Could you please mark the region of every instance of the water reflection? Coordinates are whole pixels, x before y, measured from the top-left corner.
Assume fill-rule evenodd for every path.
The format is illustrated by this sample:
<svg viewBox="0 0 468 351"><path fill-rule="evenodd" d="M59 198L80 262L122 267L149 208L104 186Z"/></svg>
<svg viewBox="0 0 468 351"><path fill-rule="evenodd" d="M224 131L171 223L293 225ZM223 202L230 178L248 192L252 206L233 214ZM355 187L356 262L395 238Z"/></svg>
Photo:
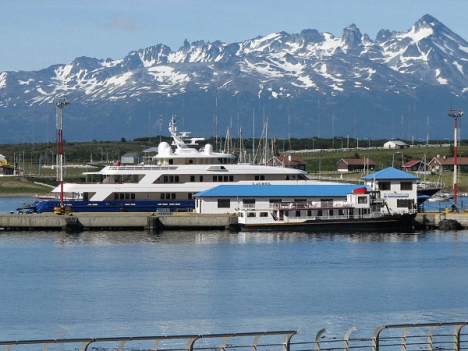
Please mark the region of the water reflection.
<svg viewBox="0 0 468 351"><path fill-rule="evenodd" d="M8 241L41 242L47 242L52 241L58 245L125 245L148 244L163 244L167 245L188 244L208 245L219 244L275 243L288 242L294 243L300 242L415 242L427 240L429 235L432 241L461 240L467 240L468 230L445 232L438 230L422 231L411 233L370 233L366 232L349 234L339 233L271 232L243 232L221 231L193 231L175 230L173 231L164 231L160 233L151 233L147 231L85 231L77 233L67 233L63 231L7 231L1 232L2 239L0 245L5 245Z"/></svg>

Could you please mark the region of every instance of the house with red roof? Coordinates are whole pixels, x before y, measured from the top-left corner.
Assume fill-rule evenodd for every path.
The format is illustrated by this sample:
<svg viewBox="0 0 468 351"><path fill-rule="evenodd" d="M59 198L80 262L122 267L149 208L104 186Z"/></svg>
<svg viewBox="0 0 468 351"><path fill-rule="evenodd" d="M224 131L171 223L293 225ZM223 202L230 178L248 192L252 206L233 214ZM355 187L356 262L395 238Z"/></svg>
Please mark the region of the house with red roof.
<svg viewBox="0 0 468 351"><path fill-rule="evenodd" d="M337 170L340 172L360 172L366 170L373 171L375 168L375 163L372 159L368 158L356 159L357 158L352 158L350 159L341 159L341 160L337 162Z"/></svg>
<svg viewBox="0 0 468 351"><path fill-rule="evenodd" d="M421 160L411 160L407 162L402 166L402 170L407 172L411 171L412 172L419 172L417 171L423 172L427 171L429 168L429 166Z"/></svg>
<svg viewBox="0 0 468 351"><path fill-rule="evenodd" d="M429 166L431 171L439 172L444 171L454 171L454 157L438 156L429 161ZM468 157L457 157L457 162L458 170L464 171L468 171Z"/></svg>
<svg viewBox="0 0 468 351"><path fill-rule="evenodd" d="M306 163L302 158L297 156L288 155L286 156L274 156L268 163L268 165L283 167L290 168L300 169L301 170L306 171Z"/></svg>

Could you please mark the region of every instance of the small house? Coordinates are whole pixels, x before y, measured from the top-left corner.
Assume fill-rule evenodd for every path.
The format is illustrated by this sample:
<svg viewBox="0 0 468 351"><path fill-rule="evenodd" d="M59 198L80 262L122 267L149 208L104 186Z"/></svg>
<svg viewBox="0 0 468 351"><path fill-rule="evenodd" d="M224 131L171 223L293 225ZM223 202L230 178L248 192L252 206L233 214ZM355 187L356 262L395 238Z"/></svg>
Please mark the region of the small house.
<svg viewBox="0 0 468 351"><path fill-rule="evenodd" d="M402 170L407 172L411 171L412 172L426 172L429 168L429 166L424 162L420 160L411 160L402 165Z"/></svg>
<svg viewBox="0 0 468 351"><path fill-rule="evenodd" d="M375 162L371 159L367 158L359 159L354 158L356 159L341 159L341 160L337 162L337 170L340 172L361 172L365 170L369 170L373 171L375 168Z"/></svg>
<svg viewBox="0 0 468 351"><path fill-rule="evenodd" d="M290 168L299 169L305 171L306 171L306 163L302 158L297 156L288 155L286 156L274 156L268 163L268 165L272 166L276 166Z"/></svg>
<svg viewBox="0 0 468 351"><path fill-rule="evenodd" d="M409 144L406 144L405 142L398 140L390 140L385 143L383 147L385 149L402 149L409 148Z"/></svg>
<svg viewBox="0 0 468 351"><path fill-rule="evenodd" d="M443 157L438 156L434 158L429 162L429 167L431 171L437 172L448 171L454 171L454 157L447 157L443 156ZM457 166L458 170L463 171L468 171L468 157L457 157Z"/></svg>

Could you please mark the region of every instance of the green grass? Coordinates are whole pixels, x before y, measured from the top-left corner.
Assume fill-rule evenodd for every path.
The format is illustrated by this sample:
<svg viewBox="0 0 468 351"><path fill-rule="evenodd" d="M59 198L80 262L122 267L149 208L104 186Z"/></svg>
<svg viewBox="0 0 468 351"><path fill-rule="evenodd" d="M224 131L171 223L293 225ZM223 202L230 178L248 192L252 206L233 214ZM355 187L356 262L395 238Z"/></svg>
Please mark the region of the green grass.
<svg viewBox="0 0 468 351"><path fill-rule="evenodd" d="M51 187L46 186L39 184L34 183L34 182L22 177L0 177L0 196L15 195L32 195L37 193L42 194L48 193L51 191Z"/></svg>

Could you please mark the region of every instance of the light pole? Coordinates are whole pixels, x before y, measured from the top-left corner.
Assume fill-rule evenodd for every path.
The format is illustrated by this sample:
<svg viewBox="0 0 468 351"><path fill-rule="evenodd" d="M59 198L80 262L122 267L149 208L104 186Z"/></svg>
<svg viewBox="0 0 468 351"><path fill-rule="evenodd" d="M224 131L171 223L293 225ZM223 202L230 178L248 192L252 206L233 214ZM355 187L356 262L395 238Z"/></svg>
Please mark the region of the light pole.
<svg viewBox="0 0 468 351"><path fill-rule="evenodd" d="M341 149L343 149L343 138L341 137L337 137L337 139L341 140Z"/></svg>
<svg viewBox="0 0 468 351"><path fill-rule="evenodd" d="M454 194L453 203L456 210L457 198L457 165L457 157L458 135L458 118L462 117L463 113L464 114L463 110L451 109L450 110L450 114L449 112L448 116L453 118L454 120L454 165L453 186L453 190Z"/></svg>
<svg viewBox="0 0 468 351"><path fill-rule="evenodd" d="M392 157L393 155L392 160L392 167L394 167L395 154L400 154L400 152L397 152L393 153Z"/></svg>
<svg viewBox="0 0 468 351"><path fill-rule="evenodd" d="M57 149L57 155L59 159L58 161L60 176L60 206L63 210L64 197L63 180L63 133L62 112L62 108L70 104L67 100L66 95L61 102L56 98L56 127Z"/></svg>

